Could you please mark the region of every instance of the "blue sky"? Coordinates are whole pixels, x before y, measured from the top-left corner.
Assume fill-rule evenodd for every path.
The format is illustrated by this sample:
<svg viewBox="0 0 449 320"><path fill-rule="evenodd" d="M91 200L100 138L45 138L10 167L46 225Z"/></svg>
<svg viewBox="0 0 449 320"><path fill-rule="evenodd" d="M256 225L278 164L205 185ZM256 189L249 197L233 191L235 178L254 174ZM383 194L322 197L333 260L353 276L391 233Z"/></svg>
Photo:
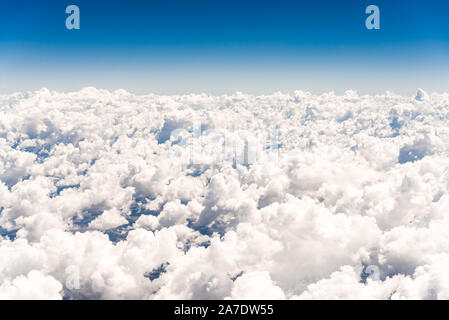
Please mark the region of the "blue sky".
<svg viewBox="0 0 449 320"><path fill-rule="evenodd" d="M146 93L172 94L193 92L219 94L240 91L259 94L280 91L307 90L316 93L354 89L362 93L381 93L387 90L410 95L419 87L429 91L449 91L449 0L371 0L314 1L258 0L51 0L1 0L0 5L0 93L45 88L64 91L74 91L88 85L111 90L122 88L139 94ZM65 26L65 7L71 4L79 5L81 15L81 30L67 30ZM380 7L381 14L381 30L367 30L365 26L365 8L372 3Z"/></svg>

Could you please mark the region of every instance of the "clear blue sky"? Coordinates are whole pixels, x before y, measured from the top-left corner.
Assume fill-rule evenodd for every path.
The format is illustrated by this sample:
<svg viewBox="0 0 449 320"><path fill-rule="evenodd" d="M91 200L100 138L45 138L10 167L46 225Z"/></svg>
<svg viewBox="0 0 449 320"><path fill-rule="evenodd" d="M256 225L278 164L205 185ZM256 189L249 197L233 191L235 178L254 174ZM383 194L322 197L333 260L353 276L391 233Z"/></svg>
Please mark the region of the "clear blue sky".
<svg viewBox="0 0 449 320"><path fill-rule="evenodd" d="M338 1L322 0L296 1L274 0L126 0L1 0L0 5L0 93L46 88L72 92L88 85L111 90L123 88L136 93L152 93L168 94L202 92L217 94L239 91L254 93L290 92L299 89L319 93L333 90L339 93L347 89L355 89L362 93L380 93L388 90L411 95L418 86L429 91L449 91L449 1L441 0L344 0ZM65 7L71 4L79 5L81 13L81 30L67 30L65 26ZM365 8L370 4L378 5L381 11L381 30L366 30L365 25Z"/></svg>

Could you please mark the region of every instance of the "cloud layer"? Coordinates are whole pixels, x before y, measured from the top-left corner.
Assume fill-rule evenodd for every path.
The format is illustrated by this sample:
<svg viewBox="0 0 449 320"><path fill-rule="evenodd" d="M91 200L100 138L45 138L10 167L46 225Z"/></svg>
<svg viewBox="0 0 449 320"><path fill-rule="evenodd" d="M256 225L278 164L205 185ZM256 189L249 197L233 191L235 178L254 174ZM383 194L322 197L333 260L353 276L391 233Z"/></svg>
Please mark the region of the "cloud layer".
<svg viewBox="0 0 449 320"><path fill-rule="evenodd" d="M0 298L85 299L449 299L449 99L449 94L428 94L420 89L415 97L404 97L390 93L374 96L360 96L351 90L341 97L331 93L316 96L305 92L256 96L239 93L228 95L136 96L122 90L111 92L86 87L79 92L62 93L46 90L0 96Z"/></svg>

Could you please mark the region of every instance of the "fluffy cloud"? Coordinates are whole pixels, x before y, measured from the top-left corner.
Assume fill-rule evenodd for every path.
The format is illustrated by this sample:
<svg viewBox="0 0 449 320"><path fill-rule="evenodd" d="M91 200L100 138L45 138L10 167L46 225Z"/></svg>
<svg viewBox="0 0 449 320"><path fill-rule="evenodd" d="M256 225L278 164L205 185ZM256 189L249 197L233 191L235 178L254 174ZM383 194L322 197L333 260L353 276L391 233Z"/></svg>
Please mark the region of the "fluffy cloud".
<svg viewBox="0 0 449 320"><path fill-rule="evenodd" d="M269 300L271 299L276 300L280 300L285 299L284 293L281 288L275 285L271 279L269 273L265 271L266 272L252 272L244 275L240 277L236 280L234 285L232 291L231 299L238 299L247 300L256 299Z"/></svg>
<svg viewBox="0 0 449 320"><path fill-rule="evenodd" d="M58 300L62 298L60 292L62 289L62 285L52 277L43 275L38 271L34 270L25 275L20 275L10 282L7 279L0 287L0 299L14 299L25 300L29 299L38 300Z"/></svg>
<svg viewBox="0 0 449 320"><path fill-rule="evenodd" d="M107 230L115 228L128 223L128 220L121 216L120 212L115 208L113 208L113 209L105 211L98 217L93 220L93 221L89 223L89 228L93 229L102 230Z"/></svg>
<svg viewBox="0 0 449 320"><path fill-rule="evenodd" d="M413 97L394 95L360 96L352 90L341 96L330 93L317 96L301 91L260 96L238 93L226 96L191 95L173 96L135 96L123 90L113 91L86 88L78 92L62 93L46 90L0 96L0 267L0 298L83 299L419 299L448 299L449 239L447 235L449 202L449 94L429 94L421 90ZM371 266L378 270L378 279L367 278L366 271Z"/></svg>

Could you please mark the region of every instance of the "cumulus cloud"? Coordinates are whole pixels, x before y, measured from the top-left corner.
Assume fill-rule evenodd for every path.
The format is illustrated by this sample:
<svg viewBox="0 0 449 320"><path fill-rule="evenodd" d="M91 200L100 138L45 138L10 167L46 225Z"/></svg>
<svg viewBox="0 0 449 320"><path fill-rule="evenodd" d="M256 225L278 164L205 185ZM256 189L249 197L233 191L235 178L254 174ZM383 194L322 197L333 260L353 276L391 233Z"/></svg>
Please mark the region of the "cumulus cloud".
<svg viewBox="0 0 449 320"><path fill-rule="evenodd" d="M315 95L300 91L260 96L242 94L215 96L193 94L176 96L134 95L122 90L112 92L86 87L79 92L63 93L48 90L0 95L0 263L0 298L7 299L341 299L448 299L449 238L447 234L449 202L449 94L430 94L418 89L417 96L407 97L389 93L373 96L361 96L351 90L340 96L330 93ZM365 273L371 265L378 271L378 279L371 278Z"/></svg>
<svg viewBox="0 0 449 320"><path fill-rule="evenodd" d="M6 280L0 287L0 299L29 300L29 299L36 300L59 300L63 297L59 294L63 286L51 276L45 276L38 271L34 270L25 275L17 276L14 280L10 281Z"/></svg>
<svg viewBox="0 0 449 320"><path fill-rule="evenodd" d="M250 299L273 300L280 300L285 299L284 294L281 288L275 285L271 279L268 272L264 271L265 272L254 272L246 274L240 277L236 280L231 293L231 299L252 300Z"/></svg>
<svg viewBox="0 0 449 320"><path fill-rule="evenodd" d="M128 223L128 222L120 213L116 208L113 208L113 209L105 211L105 212L91 222L89 224L89 228L93 229L102 230L106 230L115 228Z"/></svg>

